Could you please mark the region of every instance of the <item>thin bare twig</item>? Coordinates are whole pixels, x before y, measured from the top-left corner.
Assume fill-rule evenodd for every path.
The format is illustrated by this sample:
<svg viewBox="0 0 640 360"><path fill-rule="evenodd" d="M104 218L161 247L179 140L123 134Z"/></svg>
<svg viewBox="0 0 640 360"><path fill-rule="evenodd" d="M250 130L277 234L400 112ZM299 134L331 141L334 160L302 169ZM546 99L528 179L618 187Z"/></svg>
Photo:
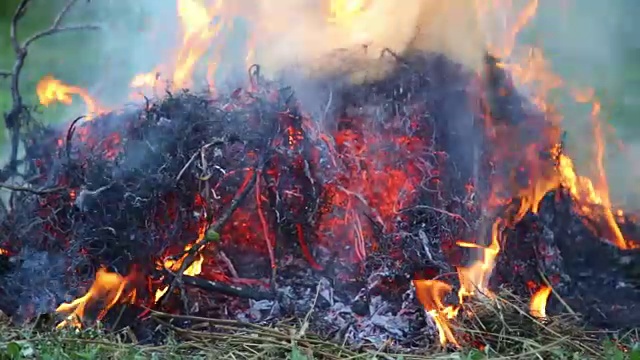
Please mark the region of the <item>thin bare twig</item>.
<svg viewBox="0 0 640 360"><path fill-rule="evenodd" d="M18 35L18 24L25 14L32 0L21 0L11 20L10 33L11 42L16 58L11 71L4 71L0 72L0 77L6 77L11 79L10 87L12 99L12 107L4 116L6 128L10 131L11 137L10 136L11 151L8 163L0 173L0 181L4 181L14 175L18 165L17 157L20 140L20 133L22 125L22 117L26 109L24 105L22 96L20 92L20 76L30 46L36 41L43 38L57 33L82 30L93 30L100 28L96 25L75 25L65 27L61 26L73 5L79 0L69 0L58 14L50 27L29 37L21 45Z"/></svg>

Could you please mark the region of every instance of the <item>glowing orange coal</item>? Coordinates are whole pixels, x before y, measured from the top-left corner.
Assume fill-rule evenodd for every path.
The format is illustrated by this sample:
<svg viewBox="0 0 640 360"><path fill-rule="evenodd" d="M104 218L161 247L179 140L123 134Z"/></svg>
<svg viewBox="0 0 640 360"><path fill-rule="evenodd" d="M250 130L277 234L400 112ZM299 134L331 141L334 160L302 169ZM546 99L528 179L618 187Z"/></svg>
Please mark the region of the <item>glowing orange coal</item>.
<svg viewBox="0 0 640 360"><path fill-rule="evenodd" d="M87 108L88 115L87 118L90 118L95 115L104 112L98 104L96 100L89 95L87 90L80 87L68 85L50 75L47 75L40 80L36 87L37 95L41 104L45 106L49 106L55 102L60 102L66 105L71 105L73 100L72 96L75 95L79 96L84 102Z"/></svg>
<svg viewBox="0 0 640 360"><path fill-rule="evenodd" d="M552 290L552 288L548 286L543 286L532 296L529 307L529 311L532 316L536 318L546 318L547 314L546 313L546 306L547 302Z"/></svg>
<svg viewBox="0 0 640 360"><path fill-rule="evenodd" d="M81 327L82 321L87 315L87 310L93 308L97 308L98 313L96 319L101 320L114 305L121 303L133 303L136 298L136 294L135 289L128 289L134 278L134 274L124 277L116 273L110 272L103 268L97 271L95 281L85 295L76 299L70 303L62 303L55 311L59 313L68 314L67 319L58 324L58 328L68 326Z"/></svg>

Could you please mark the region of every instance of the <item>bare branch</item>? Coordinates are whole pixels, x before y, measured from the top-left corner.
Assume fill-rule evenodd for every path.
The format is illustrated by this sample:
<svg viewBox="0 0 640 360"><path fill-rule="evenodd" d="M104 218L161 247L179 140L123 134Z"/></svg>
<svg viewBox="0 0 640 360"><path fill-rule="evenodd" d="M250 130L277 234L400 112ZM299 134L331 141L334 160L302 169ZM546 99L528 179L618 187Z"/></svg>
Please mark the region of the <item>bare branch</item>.
<svg viewBox="0 0 640 360"><path fill-rule="evenodd" d="M61 25L65 18L68 14L72 6L76 4L78 0L69 0L57 16L54 21L52 25L47 29L43 31L37 33L32 36L25 41L22 47L27 48L31 44L41 38L54 34L62 32L76 31L81 30L97 30L101 28L96 25L89 24L83 25L78 25L63 27Z"/></svg>
<svg viewBox="0 0 640 360"><path fill-rule="evenodd" d="M11 42L16 58L11 72L4 71L0 72L0 77L7 77L11 79L10 89L11 87L12 106L8 113L4 114L5 126L10 133L11 143L11 152L8 164L0 172L0 181L4 181L14 175L17 168L17 161L22 123L26 108L23 103L23 99L20 92L20 76L30 45L41 38L61 32L75 31L89 29L89 30L98 29L97 25L74 25L65 27L61 25L64 21L72 6L78 2L78 0L68 0L54 20L52 25L47 29L37 33L28 38L21 46L18 34L18 24L25 14L32 0L21 0L14 14L11 22L10 33Z"/></svg>
<svg viewBox="0 0 640 360"><path fill-rule="evenodd" d="M12 19L10 31L10 36L14 51L17 54L21 52L22 48L19 43L17 32L18 24L21 19L25 14L28 6L31 0L22 0L18 6L16 10Z"/></svg>
<svg viewBox="0 0 640 360"><path fill-rule="evenodd" d="M30 45L34 42L44 37L55 34L63 32L77 31L82 30L99 30L100 28L99 26L90 24L80 25L54 28L53 27L44 31L38 33L34 35L25 41L24 47L28 47Z"/></svg>

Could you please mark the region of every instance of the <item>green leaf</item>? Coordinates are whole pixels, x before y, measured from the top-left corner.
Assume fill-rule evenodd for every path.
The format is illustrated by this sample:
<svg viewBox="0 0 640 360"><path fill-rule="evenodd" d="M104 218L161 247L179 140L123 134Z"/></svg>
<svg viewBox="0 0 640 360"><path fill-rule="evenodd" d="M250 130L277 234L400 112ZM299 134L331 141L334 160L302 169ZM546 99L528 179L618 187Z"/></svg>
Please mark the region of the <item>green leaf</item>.
<svg viewBox="0 0 640 360"><path fill-rule="evenodd" d="M307 356L302 353L298 347L294 344L291 349L290 358L290 360L310 360Z"/></svg>
<svg viewBox="0 0 640 360"><path fill-rule="evenodd" d="M604 354L606 359L611 360L625 360L625 353L619 349L615 342L611 341L612 340L608 340L604 342Z"/></svg>
<svg viewBox="0 0 640 360"><path fill-rule="evenodd" d="M207 241L211 241L216 242L220 240L220 236L218 232L212 230L208 230L206 233L205 238Z"/></svg>
<svg viewBox="0 0 640 360"><path fill-rule="evenodd" d="M7 345L7 353L11 359L21 359L22 357L21 351L21 347L18 343L14 342L12 342Z"/></svg>
<svg viewBox="0 0 640 360"><path fill-rule="evenodd" d="M475 349L473 349L467 354L466 359L469 360L482 360L486 358L484 353L479 350Z"/></svg>

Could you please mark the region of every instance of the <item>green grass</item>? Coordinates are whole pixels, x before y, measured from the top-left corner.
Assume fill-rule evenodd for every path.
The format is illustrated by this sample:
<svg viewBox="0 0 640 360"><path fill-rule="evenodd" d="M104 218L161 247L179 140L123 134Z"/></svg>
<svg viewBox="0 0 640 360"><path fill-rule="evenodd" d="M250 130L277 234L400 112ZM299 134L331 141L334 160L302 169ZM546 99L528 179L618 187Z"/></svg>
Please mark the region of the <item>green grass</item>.
<svg viewBox="0 0 640 360"><path fill-rule="evenodd" d="M50 324L17 328L9 324L6 318L0 322L0 359L115 359L119 360L158 359L277 359L304 360L322 359L437 360L528 359L562 360L595 359L620 360L640 360L640 346L637 342L639 333L634 331L619 335L589 332L577 326L576 320L566 316L551 317L543 322L533 319L522 309L527 306L508 295L493 302L477 302L466 306L464 313L473 311L473 315L453 323L456 334L462 345L457 351L436 346L428 348L414 348L410 353L396 354L389 352L387 345L381 348L367 347L357 350L324 340L311 333L303 319L266 326L246 324L230 320L221 320L172 315L153 312L147 325L166 335L163 340L153 345L139 345L134 332L127 328L117 332L107 332L98 327L82 330L68 329L52 330ZM178 328L171 324L174 319L191 322L191 328ZM478 344L486 344L480 351Z"/></svg>

